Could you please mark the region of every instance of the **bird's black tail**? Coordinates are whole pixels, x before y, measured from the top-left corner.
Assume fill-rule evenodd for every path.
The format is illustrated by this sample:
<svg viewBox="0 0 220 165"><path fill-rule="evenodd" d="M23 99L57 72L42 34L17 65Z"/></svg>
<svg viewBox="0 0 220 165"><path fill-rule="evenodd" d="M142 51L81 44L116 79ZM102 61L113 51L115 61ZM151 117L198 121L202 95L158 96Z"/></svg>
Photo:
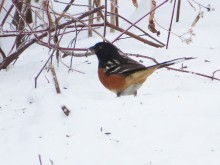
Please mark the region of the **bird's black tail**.
<svg viewBox="0 0 220 165"><path fill-rule="evenodd" d="M151 68L157 68L157 69L165 67L179 63L189 60L194 59L196 58L190 57L186 58L185 56L184 58L180 58L169 61L168 61L154 65L148 67L146 67L150 69Z"/></svg>

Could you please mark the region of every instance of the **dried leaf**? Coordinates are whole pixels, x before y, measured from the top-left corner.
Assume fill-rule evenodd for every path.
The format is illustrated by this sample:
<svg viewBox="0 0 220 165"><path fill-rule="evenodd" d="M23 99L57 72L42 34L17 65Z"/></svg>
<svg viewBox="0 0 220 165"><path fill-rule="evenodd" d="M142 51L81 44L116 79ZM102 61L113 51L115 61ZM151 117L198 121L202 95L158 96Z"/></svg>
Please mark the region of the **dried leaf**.
<svg viewBox="0 0 220 165"><path fill-rule="evenodd" d="M138 8L138 4L137 0L132 0L133 4L136 8Z"/></svg>

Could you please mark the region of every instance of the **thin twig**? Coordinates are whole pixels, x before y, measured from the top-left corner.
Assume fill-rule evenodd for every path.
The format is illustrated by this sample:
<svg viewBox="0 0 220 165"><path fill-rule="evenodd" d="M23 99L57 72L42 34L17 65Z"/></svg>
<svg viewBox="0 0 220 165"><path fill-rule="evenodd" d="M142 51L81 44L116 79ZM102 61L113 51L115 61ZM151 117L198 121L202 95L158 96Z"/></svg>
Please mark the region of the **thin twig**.
<svg viewBox="0 0 220 165"><path fill-rule="evenodd" d="M215 80L220 81L220 79L213 76L213 75L211 76L196 72L190 71L179 69L174 68L170 67L164 67L170 70L173 70L174 71L187 73L199 76L211 79L211 80ZM156 59L148 56L144 55L137 54L125 53L125 55L130 56L139 57L149 59L157 64L159 63Z"/></svg>
<svg viewBox="0 0 220 165"><path fill-rule="evenodd" d="M38 157L40 165L44 165L42 163L41 155L39 153Z"/></svg>
<svg viewBox="0 0 220 165"><path fill-rule="evenodd" d="M55 48L52 53L47 60L39 72L35 78L35 88L37 88L37 80L40 75L48 63L52 58L54 54L55 50Z"/></svg>
<svg viewBox="0 0 220 165"><path fill-rule="evenodd" d="M80 74L84 74L86 73L72 68L70 70L69 66L62 61L62 58L60 58L61 63L67 68L68 68L68 70L74 71L80 73ZM87 57L85 55L84 53L84 57ZM76 56L75 55L75 57L76 57Z"/></svg>
<svg viewBox="0 0 220 165"><path fill-rule="evenodd" d="M107 18L107 0L105 0L105 8L104 21L104 27L103 36L106 37L106 25L108 21Z"/></svg>
<svg viewBox="0 0 220 165"><path fill-rule="evenodd" d="M169 42L171 29L172 27L172 25L174 14L176 4L176 0L174 0L174 2L172 14L169 28L168 36L167 40L166 49L168 49Z"/></svg>
<svg viewBox="0 0 220 165"><path fill-rule="evenodd" d="M75 0L70 0L70 1L63 11L63 13L67 12L71 6L73 4Z"/></svg>
<svg viewBox="0 0 220 165"><path fill-rule="evenodd" d="M198 5L200 6L198 7L202 7L208 10L209 12L210 10L211 9L201 4L194 0L191 0L193 2L197 4ZM188 0L188 1L189 1L189 0Z"/></svg>
<svg viewBox="0 0 220 165"><path fill-rule="evenodd" d="M129 32L128 31L116 26L117 25L113 25L107 22L107 26L113 28L118 31L123 32L121 33L126 34L144 43L158 48L161 47L165 46L163 45L157 44L149 40L142 38L137 35L133 33ZM121 37L118 38L117 36L117 40Z"/></svg>
<svg viewBox="0 0 220 165"><path fill-rule="evenodd" d="M118 40L121 36L127 32L128 32L129 28L130 29L139 22L152 12L154 11L163 5L167 2L169 1L167 0L165 0L165 1L161 3L161 4L157 6L152 10L143 16L131 25L117 37L111 42L113 43Z"/></svg>
<svg viewBox="0 0 220 165"><path fill-rule="evenodd" d="M0 54L2 55L3 59L7 57L6 56L4 52L1 47L0 45Z"/></svg>
<svg viewBox="0 0 220 165"><path fill-rule="evenodd" d="M1 4L0 5L0 14L2 9L2 8L4 4L5 0L2 0Z"/></svg>
<svg viewBox="0 0 220 165"><path fill-rule="evenodd" d="M93 24L93 16L95 15L92 14L90 15L89 15L88 19L89 17L88 22L89 26L91 24ZM92 37L92 30L90 29L88 29L88 37ZM90 10L92 9L92 4L92 0L89 0L89 5L90 7L91 6L90 8L89 6L89 11Z"/></svg>
<svg viewBox="0 0 220 165"><path fill-rule="evenodd" d="M190 43L190 38L187 38L183 37L184 35L189 34L191 33L190 29L189 31L182 34L183 35L178 35L178 34L172 31L170 31L170 33L177 37L181 39L182 42L186 42L187 44ZM165 28L161 25L158 23L156 19L154 19L155 23L162 29L168 32L169 32L169 30Z"/></svg>
<svg viewBox="0 0 220 165"><path fill-rule="evenodd" d="M220 68L219 70L214 71L212 77L212 81L214 78L216 77L214 77L217 72L220 72Z"/></svg>
<svg viewBox="0 0 220 165"><path fill-rule="evenodd" d="M16 50L17 51L11 54L7 57L5 59L1 64L0 62L0 70L3 69L7 68L8 65L13 61L19 57L23 51L27 49L28 47L37 42L41 42L41 39L47 36L49 32L50 33L51 33L55 31L55 28L51 28L46 32L42 34L41 34L27 42L25 45L23 45ZM72 18L71 20L57 26L57 29L61 29L77 21L78 21L82 23L84 22L80 21L82 19L93 13L94 13L104 8L104 6L100 6L90 11L84 13L78 17L76 18ZM28 28L32 29L31 27ZM27 26L29 26L28 23Z"/></svg>
<svg viewBox="0 0 220 165"><path fill-rule="evenodd" d="M177 22L179 22L180 10L181 4L181 0L178 0L177 8L176 21Z"/></svg>
<svg viewBox="0 0 220 165"><path fill-rule="evenodd" d="M80 33L80 31L78 33L77 30L75 31L75 37L73 41L73 48L75 48L76 45L77 37L78 37L78 35ZM71 56L71 60L70 60L70 67L69 67L70 69L69 69L69 72L72 69L73 56ZM75 23L75 26L76 26L76 23ZM71 52L74 53L74 51ZM77 28L76 29L77 29ZM91 32L92 32L92 31Z"/></svg>
<svg viewBox="0 0 220 165"><path fill-rule="evenodd" d="M134 25L134 27L142 32L147 36L160 44L164 46L165 46L165 44L155 38L139 27L140 26ZM132 22L131 22L127 19L120 15L114 13L108 12L106 13L115 14L116 16L116 18L120 18L127 22L127 23L132 24ZM121 37L120 39L122 39Z"/></svg>
<svg viewBox="0 0 220 165"><path fill-rule="evenodd" d="M51 165L54 165L53 159L52 161L50 158L50 161Z"/></svg>
<svg viewBox="0 0 220 165"><path fill-rule="evenodd" d="M189 5L196 11L196 9L190 1L188 0Z"/></svg>
<svg viewBox="0 0 220 165"><path fill-rule="evenodd" d="M14 7L14 5L11 5L6 14L2 21L0 26L3 27L4 24L7 19L8 15L9 16L11 12Z"/></svg>

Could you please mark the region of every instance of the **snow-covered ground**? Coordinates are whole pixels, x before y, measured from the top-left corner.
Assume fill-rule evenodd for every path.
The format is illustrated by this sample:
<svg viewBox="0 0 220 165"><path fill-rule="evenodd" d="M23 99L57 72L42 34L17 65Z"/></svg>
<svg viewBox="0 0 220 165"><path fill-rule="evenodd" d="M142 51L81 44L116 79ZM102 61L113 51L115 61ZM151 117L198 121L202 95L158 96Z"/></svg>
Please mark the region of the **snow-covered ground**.
<svg viewBox="0 0 220 165"><path fill-rule="evenodd" d="M161 69L155 72L139 90L137 97L127 96L118 98L102 86L98 79L97 72L97 60L95 56L73 59L73 68L84 73L84 74L75 71L71 72L62 64L55 68L61 88L61 94L56 94L51 73L44 70L38 80L38 87L34 89L34 79L48 58L48 49L35 45L25 51L14 66L10 66L7 70L0 70L0 165L40 165L38 158L40 154L43 165L51 165L50 159L56 165L178 165L220 165L220 82L194 75ZM154 48L132 39L121 40L115 43L123 52L136 53L150 56L161 62L181 57L197 57L197 59L184 62L184 66L189 70L209 75L214 71L220 69L219 63L220 59L220 24L219 20L220 10L220 0L211 0L212 5L216 10L209 13L205 11L204 18L200 20L194 29L193 43L188 45L181 42L179 38L171 35L169 49L160 49ZM180 23L173 23L173 31L180 35L187 31L197 14L187 1L182 1ZM142 0L137 10L133 9L129 0L120 2L119 12L124 13L128 19L134 21L147 12L145 8L149 3ZM172 5L168 1L156 14L157 21L164 27L169 27ZM89 47L100 41L99 37L88 38L84 33L76 45L83 47ZM66 117L61 109L61 105L66 105L71 111L70 116ZM157 26L161 33L159 40L166 42L167 33ZM137 60L142 60L146 66L154 63L144 58L133 58ZM107 38L111 41L121 33L112 34L108 33ZM147 29L147 18L145 22L138 24ZM62 60L69 65L70 58L68 57ZM182 64L176 64L173 68L181 68ZM206 5L210 2L204 0L200 2ZM220 77L219 71L215 76ZM2 39L0 44L5 45ZM164 1L160 0L158 4Z"/></svg>

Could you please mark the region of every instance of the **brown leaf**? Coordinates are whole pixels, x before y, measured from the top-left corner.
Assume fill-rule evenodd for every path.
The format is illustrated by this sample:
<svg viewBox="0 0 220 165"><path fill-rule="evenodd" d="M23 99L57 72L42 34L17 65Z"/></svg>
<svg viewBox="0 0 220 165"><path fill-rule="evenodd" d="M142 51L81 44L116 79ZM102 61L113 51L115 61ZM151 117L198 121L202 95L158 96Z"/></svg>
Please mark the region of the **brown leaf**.
<svg viewBox="0 0 220 165"><path fill-rule="evenodd" d="M138 8L138 4L137 0L132 0L133 4L136 8Z"/></svg>

